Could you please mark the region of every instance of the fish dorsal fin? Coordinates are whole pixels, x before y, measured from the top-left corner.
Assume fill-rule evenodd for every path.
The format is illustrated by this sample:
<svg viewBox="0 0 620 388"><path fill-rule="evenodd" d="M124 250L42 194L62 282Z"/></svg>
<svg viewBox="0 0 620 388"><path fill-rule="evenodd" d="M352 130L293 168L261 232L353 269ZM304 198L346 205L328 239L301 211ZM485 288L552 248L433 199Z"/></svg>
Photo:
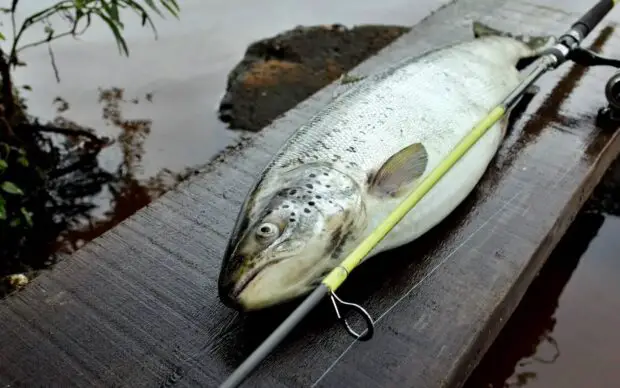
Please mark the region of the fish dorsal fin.
<svg viewBox="0 0 620 388"><path fill-rule="evenodd" d="M377 171L369 177L369 192L378 196L399 196L405 188L414 182L424 174L428 163L428 154L426 148L420 143L414 143L398 152L387 159Z"/></svg>
<svg viewBox="0 0 620 388"><path fill-rule="evenodd" d="M360 81L366 78L366 76L356 75L350 74L345 72L335 83L335 88L332 94L332 100L342 95L349 90L354 86Z"/></svg>
<svg viewBox="0 0 620 388"><path fill-rule="evenodd" d="M497 36L508 37L519 41L525 44L532 52L532 57L537 57L548 48L555 44L556 40L555 36L549 35L519 35L506 31L493 28L479 21L474 21L472 27L475 39L487 36Z"/></svg>

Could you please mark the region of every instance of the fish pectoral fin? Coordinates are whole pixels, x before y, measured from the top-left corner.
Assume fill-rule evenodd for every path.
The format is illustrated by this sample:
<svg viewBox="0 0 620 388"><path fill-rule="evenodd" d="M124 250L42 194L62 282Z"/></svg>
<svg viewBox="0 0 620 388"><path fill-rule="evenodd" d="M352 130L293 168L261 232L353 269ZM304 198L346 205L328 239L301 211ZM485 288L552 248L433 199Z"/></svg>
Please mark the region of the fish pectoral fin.
<svg viewBox="0 0 620 388"><path fill-rule="evenodd" d="M352 88L353 85L362 80L366 78L366 76L362 76L347 74L349 73L344 73L336 82L336 86L332 96L334 99L339 96L343 94L347 91Z"/></svg>
<svg viewBox="0 0 620 388"><path fill-rule="evenodd" d="M393 155L373 174L369 178L369 193L379 196L399 196L406 187L413 183L424 174L428 163L428 154L426 148L420 143L414 143Z"/></svg>

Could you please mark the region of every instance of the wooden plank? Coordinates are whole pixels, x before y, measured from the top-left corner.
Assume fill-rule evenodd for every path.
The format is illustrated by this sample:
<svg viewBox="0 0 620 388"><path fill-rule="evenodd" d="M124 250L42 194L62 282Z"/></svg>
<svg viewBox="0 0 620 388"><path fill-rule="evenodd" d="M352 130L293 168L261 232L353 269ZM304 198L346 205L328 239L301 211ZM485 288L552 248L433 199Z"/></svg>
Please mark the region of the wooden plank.
<svg viewBox="0 0 620 388"><path fill-rule="evenodd" d="M321 306L266 361L246 385L263 387L336 386L383 387L392 386L459 387L492 341L580 207L620 149L619 135L594 127L594 114L604 102L603 87L612 69L581 69L566 65L540 81L541 90L515 125L496 159L472 196L438 227L413 244L382 255L358 268L342 288L342 297L363 304L377 321L376 337L368 343L353 343L337 323L328 305ZM0 385L5 386L154 386L167 381L173 386L217 386L291 310L286 308L242 318L219 303L216 290L220 260L238 208L256 173L295 128L328 102L333 90L331 85L300 104L239 150L219 158L208 171L168 193L35 280L27 289L0 302ZM458 0L421 22L411 32L357 68L354 73L365 74L384 65L432 48L471 37L471 21L475 19L513 31L561 33L575 20L582 5L571 4L571 12L558 11L561 0L498 1L490 0ZM608 29L615 12L591 35L598 48L611 55L620 54L620 40Z"/></svg>

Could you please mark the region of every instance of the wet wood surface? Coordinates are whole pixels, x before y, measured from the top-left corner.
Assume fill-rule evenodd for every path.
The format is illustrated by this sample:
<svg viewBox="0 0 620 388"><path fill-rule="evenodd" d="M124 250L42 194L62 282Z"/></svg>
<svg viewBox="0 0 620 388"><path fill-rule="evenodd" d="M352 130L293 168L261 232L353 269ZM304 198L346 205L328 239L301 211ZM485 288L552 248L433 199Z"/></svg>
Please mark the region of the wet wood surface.
<svg viewBox="0 0 620 388"><path fill-rule="evenodd" d="M542 88L516 120L503 147L475 192L442 224L415 243L381 255L356 270L342 288L340 297L364 305L377 321L374 340L357 344L344 332L327 303L315 310L263 364L245 385L257 387L460 387L490 344L620 147L618 134L595 126L595 113L604 103L604 84L614 70L602 68L583 69L567 63L537 83ZM28 288L0 302L0 386L102 386L145 387L162 385L216 387L269 334L292 308L287 307L245 318L224 307L217 298L216 283L223 251L239 205L257 173L295 128L328 102L333 90L330 86L292 110L251 141L215 161L210 170L164 196L32 282ZM355 74L364 74L399 59L439 46L471 37L471 21L477 19L502 29L530 33L563 33L589 4L564 3L570 10L559 11L560 0L519 1L459 0L425 19L408 34L357 68ZM609 56L620 56L620 38L614 31L615 10L584 42Z"/></svg>

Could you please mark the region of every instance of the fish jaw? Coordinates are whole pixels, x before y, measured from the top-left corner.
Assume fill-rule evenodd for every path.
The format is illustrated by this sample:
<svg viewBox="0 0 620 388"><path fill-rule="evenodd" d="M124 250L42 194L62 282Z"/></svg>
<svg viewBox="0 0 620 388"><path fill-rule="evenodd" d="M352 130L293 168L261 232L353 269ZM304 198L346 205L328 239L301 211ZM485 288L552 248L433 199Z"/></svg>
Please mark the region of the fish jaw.
<svg viewBox="0 0 620 388"><path fill-rule="evenodd" d="M330 249L325 245L328 238L319 237L312 241L302 242L288 242L291 250L285 254L278 254L272 250L262 251L254 255L248 252L241 254L233 253L233 258L228 262L232 265L227 269L222 270L219 281L219 292L220 298L225 305L236 310L245 312L259 310L289 301L305 294L320 282L321 276L325 274L332 262Z"/></svg>
<svg viewBox="0 0 620 388"><path fill-rule="evenodd" d="M296 258L292 260L283 260L266 264L252 276L246 284L238 290L235 299L237 309L248 312L267 308L293 300L306 294L319 282L325 270L329 257L309 258L304 259Z"/></svg>

